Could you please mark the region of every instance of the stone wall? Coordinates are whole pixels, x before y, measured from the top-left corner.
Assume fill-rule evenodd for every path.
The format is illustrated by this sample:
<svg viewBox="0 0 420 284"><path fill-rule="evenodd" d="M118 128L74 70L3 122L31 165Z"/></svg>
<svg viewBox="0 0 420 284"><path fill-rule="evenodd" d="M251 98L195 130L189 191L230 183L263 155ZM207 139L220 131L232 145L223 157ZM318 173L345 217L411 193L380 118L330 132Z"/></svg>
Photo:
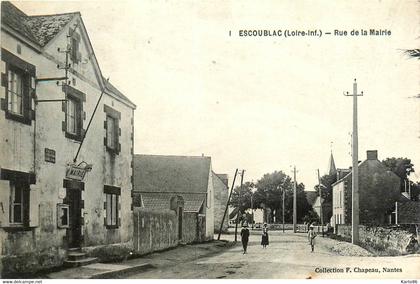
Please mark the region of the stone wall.
<svg viewBox="0 0 420 284"><path fill-rule="evenodd" d="M155 211L144 208L134 208L133 214L134 236L133 242L135 253L140 254L144 254L155 251L162 250L168 248L178 246L178 227L177 216L175 212L171 210Z"/></svg>
<svg viewBox="0 0 420 284"><path fill-rule="evenodd" d="M391 228L365 226L361 225L359 228L359 234L361 245L366 248L378 254L383 255L395 255L406 254L406 247L408 243L409 239L413 232L409 227L404 228L400 227L389 227ZM351 225L336 225L336 234L345 238L351 239Z"/></svg>
<svg viewBox="0 0 420 284"><path fill-rule="evenodd" d="M185 243L192 243L196 241L197 237L197 213L189 212L184 212L183 227L183 233L182 242Z"/></svg>

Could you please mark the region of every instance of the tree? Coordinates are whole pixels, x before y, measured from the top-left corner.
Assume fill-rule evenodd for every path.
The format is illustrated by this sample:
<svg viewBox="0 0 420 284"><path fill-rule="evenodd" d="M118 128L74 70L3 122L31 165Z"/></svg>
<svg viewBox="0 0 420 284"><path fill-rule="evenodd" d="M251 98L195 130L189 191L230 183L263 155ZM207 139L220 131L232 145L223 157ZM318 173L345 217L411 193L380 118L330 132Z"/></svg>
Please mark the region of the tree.
<svg viewBox="0 0 420 284"><path fill-rule="evenodd" d="M270 174L266 174L256 183L257 190L254 195L254 208L269 208L271 213L268 221L272 222L275 216L277 221L282 219L282 200L283 190L285 193L285 222L291 222L293 217L293 183L291 178L281 171L276 171ZM310 209L310 206L307 201L304 191L304 185L301 183L297 185L297 220L302 221L303 217L307 214Z"/></svg>
<svg viewBox="0 0 420 284"><path fill-rule="evenodd" d="M239 189L241 189L240 185L235 187L231 197L231 201L230 203L233 207L237 208L240 204L240 212L242 213L251 208L251 200L252 190L255 186L255 184L251 182L245 182L243 185L242 191Z"/></svg>
<svg viewBox="0 0 420 284"><path fill-rule="evenodd" d="M400 177L401 182L400 183L400 190L401 192L405 191L405 184L407 181L410 182L411 188L415 188L414 191L416 191L416 186L413 182L408 181L408 177L410 173L414 172L414 166L411 162L411 159L405 158L397 158L393 157L391 158L387 158L381 162L383 165ZM416 198L418 197L418 194L415 194Z"/></svg>

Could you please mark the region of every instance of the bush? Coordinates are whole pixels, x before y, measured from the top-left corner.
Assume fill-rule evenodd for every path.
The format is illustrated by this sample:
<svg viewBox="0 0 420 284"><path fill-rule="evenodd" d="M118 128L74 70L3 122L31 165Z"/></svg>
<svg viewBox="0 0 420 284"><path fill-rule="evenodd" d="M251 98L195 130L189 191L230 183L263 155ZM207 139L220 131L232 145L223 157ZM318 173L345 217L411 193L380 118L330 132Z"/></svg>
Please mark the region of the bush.
<svg viewBox="0 0 420 284"><path fill-rule="evenodd" d="M128 247L123 245L107 245L109 246L104 246L93 249L90 253L91 256L96 257L102 262L120 262L125 260L132 254L132 250Z"/></svg>

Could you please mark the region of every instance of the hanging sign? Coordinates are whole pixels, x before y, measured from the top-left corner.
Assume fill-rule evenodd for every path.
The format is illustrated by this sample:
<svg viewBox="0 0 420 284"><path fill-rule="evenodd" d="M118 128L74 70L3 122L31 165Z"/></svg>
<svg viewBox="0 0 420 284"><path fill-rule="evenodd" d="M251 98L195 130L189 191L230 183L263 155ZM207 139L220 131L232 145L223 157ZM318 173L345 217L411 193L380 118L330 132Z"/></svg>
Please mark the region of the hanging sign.
<svg viewBox="0 0 420 284"><path fill-rule="evenodd" d="M67 165L66 174L66 178L74 180L82 181L84 178L87 172L91 170L92 169L92 165L91 164L83 163L83 166L82 163L78 165L70 164Z"/></svg>

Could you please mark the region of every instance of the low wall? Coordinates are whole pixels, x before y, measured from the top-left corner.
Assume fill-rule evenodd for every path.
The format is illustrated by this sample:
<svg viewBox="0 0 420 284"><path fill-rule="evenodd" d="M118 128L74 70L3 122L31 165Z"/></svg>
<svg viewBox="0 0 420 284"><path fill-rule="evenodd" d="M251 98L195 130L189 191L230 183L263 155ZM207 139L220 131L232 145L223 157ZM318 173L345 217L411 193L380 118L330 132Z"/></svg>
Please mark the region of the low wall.
<svg viewBox="0 0 420 284"><path fill-rule="evenodd" d="M133 211L133 215L134 233L133 244L135 252L139 254L143 254L168 248L178 246L178 225L176 213L171 210L154 211L149 209L135 207Z"/></svg>
<svg viewBox="0 0 420 284"><path fill-rule="evenodd" d="M388 255L395 255L406 254L406 247L413 232L411 232L406 228L391 227L391 228L378 227L359 225L359 238L362 246L366 248L379 254ZM351 239L351 225L336 225L336 234L345 238Z"/></svg>

